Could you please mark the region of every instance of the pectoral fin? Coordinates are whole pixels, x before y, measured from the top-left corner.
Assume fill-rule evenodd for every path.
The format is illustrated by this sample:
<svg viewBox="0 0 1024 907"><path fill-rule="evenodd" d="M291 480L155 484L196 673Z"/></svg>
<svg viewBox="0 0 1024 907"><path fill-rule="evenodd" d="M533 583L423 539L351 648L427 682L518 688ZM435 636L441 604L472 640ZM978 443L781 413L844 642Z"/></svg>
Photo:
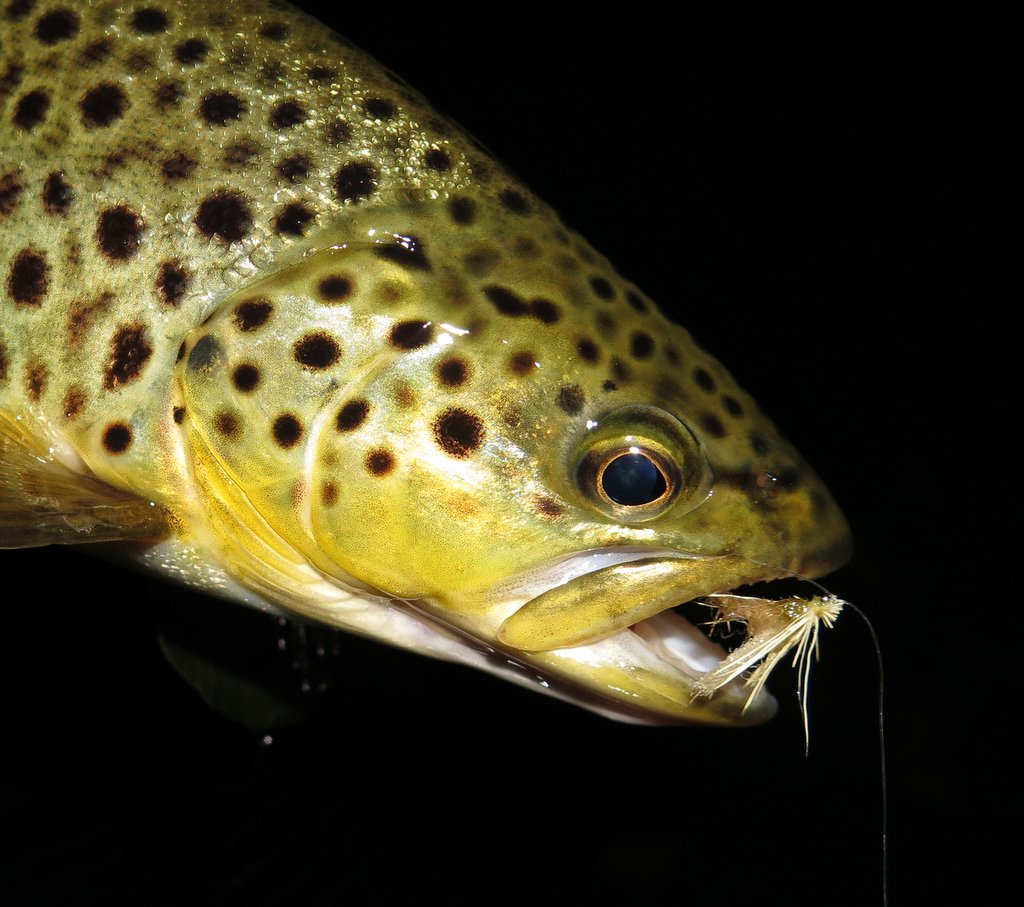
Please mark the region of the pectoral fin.
<svg viewBox="0 0 1024 907"><path fill-rule="evenodd" d="M118 490L65 464L29 419L21 419L0 410L0 548L30 547L51 544L72 544L124 540L156 540L168 533L166 513L150 502Z"/></svg>

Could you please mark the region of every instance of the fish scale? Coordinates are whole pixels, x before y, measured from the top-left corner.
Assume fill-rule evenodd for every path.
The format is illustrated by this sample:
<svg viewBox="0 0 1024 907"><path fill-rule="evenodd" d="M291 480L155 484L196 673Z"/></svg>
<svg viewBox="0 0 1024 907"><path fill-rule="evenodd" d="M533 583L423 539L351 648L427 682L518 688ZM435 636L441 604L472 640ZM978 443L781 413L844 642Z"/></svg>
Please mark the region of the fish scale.
<svg viewBox="0 0 1024 907"><path fill-rule="evenodd" d="M282 3L68 3L14 0L0 6L0 276L0 413L3 417L5 544L83 541L82 528L60 539L59 519L86 506L67 495L79 476L109 514L93 537L148 541L143 563L216 594L325 621L401 645L500 671L486 653L495 651L584 689L587 707L680 720L755 720L737 691L694 704L679 670L619 631L649 616L642 602L623 605L602 571L576 567L597 551L625 551L627 559L663 558L635 592L666 604L797 571L818 574L846 558L846 526L823 486L729 373L504 168L396 77L311 18ZM575 613L547 623L556 635L531 632L530 597L502 596L524 576L567 577L581 595L544 598ZM649 501L631 492L628 506L610 496L617 459L640 456L665 491ZM500 628L516 609L517 634L542 654L512 644ZM598 655L569 645L584 639L598 645Z"/></svg>

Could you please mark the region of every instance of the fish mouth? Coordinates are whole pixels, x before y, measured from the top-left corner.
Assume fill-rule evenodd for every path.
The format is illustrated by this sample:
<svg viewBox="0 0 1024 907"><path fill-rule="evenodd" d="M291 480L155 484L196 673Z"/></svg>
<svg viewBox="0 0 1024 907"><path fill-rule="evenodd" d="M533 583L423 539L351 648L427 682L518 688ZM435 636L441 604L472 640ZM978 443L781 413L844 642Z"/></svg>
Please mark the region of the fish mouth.
<svg viewBox="0 0 1024 907"><path fill-rule="evenodd" d="M727 594L740 587L794 576L792 571L771 568L740 556L696 556L672 550L631 548L584 551L498 586L488 594L487 617L458 628L489 653L485 669L613 718L641 724L681 724L754 725L770 719L778 707L774 698L763 688L752 692L740 675L709 690L704 680L729 657L729 652L679 612L680 606Z"/></svg>

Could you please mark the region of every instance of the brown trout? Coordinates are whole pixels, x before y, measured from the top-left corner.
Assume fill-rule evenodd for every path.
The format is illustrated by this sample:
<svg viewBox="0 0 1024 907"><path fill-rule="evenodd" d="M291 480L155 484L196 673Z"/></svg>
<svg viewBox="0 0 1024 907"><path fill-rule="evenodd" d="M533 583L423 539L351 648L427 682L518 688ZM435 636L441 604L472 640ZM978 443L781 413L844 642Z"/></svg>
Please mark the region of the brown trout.
<svg viewBox="0 0 1024 907"><path fill-rule="evenodd" d="M727 371L464 132L438 114L404 82L313 19L282 2L2 0L0 21L0 547L107 542L168 579L263 610L316 621L429 655L469 664L625 721L737 724L765 720L775 709L760 670L752 695L739 677L755 660L770 666L838 613L832 605L734 604L720 612L765 628L730 656L672 609L693 600L727 601L738 586L794 575L820 577L849 557L848 527L825 487Z"/></svg>

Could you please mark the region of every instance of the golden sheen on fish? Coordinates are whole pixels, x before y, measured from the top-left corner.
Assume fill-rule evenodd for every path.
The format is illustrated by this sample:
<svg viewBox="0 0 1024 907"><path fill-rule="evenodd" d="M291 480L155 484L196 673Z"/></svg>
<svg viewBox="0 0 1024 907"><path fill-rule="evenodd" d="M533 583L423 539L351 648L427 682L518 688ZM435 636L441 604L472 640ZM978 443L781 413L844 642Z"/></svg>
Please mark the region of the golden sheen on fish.
<svg viewBox="0 0 1024 907"><path fill-rule="evenodd" d="M252 606L325 623L433 656L464 662L627 721L749 723L769 717L775 703L765 691L749 699L740 679L704 686L726 653L671 609L676 605L786 575L819 576L846 561L848 528L824 486L727 371L544 204L403 82L308 16L281 2L1 0L0 19L0 546L124 541L124 555L177 582Z"/></svg>

